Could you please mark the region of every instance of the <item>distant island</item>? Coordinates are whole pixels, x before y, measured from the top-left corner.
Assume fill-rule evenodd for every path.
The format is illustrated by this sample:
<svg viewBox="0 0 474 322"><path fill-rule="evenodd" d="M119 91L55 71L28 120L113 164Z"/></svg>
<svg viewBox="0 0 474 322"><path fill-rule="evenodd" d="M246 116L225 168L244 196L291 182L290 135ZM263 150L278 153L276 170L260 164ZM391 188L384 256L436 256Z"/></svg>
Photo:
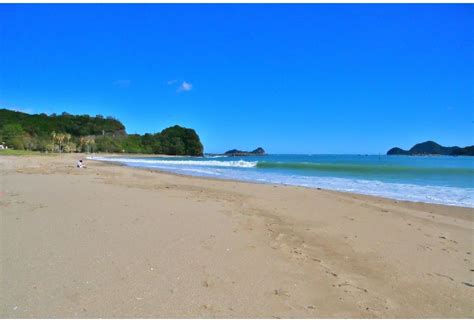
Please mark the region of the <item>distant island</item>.
<svg viewBox="0 0 474 322"><path fill-rule="evenodd" d="M387 152L387 155L440 155L463 156L474 156L474 145L462 148L457 146L449 147L445 147L433 141L428 141L414 145L410 150L404 150L398 147L394 147Z"/></svg>
<svg viewBox="0 0 474 322"><path fill-rule="evenodd" d="M155 133L147 133L143 135L126 133L125 126L118 120L111 116L105 117L101 115L92 116L86 115L73 115L65 112L59 115L53 114L29 114L0 108L0 143L14 149L48 152L93 152L157 154L203 156L203 146L195 130L176 125Z"/></svg>
<svg viewBox="0 0 474 322"><path fill-rule="evenodd" d="M265 155L265 151L263 148L259 147L258 148L252 151L243 151L235 149L230 150L225 152L224 154L230 156L258 156Z"/></svg>

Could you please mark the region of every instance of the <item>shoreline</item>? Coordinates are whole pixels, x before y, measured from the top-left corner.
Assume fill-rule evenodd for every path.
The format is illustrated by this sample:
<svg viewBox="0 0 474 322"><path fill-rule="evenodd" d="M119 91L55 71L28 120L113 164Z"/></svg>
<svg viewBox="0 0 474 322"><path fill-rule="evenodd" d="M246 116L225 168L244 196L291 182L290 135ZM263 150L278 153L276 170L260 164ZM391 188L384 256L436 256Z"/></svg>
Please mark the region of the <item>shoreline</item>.
<svg viewBox="0 0 474 322"><path fill-rule="evenodd" d="M160 173L188 177L192 177L204 179L217 180L234 182L242 182L256 184L272 185L303 188L314 190L323 190L331 192L366 197L379 198L390 201L393 201L401 203L410 203L427 205L431 205L451 207L455 207L474 210L474 206L471 207L462 205L432 202L410 200L391 198L387 196L366 193L345 191L319 187L311 187L294 184L277 183L247 180L241 180L233 178L227 178L215 176L196 175L190 174L185 174L169 171L161 170L157 168L149 168L145 167L131 166L118 162L98 160L89 157L85 158L90 161L101 162L112 165L117 165L137 169L156 171ZM107 157L116 156L118 155L105 154L101 154L100 157ZM163 156L157 155L155 157L161 157ZM166 156L170 158L174 156Z"/></svg>
<svg viewBox="0 0 474 322"><path fill-rule="evenodd" d="M380 203L380 202L396 206L400 206L413 210L422 209L429 212L439 211L442 215L449 212L449 216L455 216L460 219L467 220L474 220L474 208L460 206L412 201L406 200L400 200L379 196L362 194L360 193L340 191L321 188L316 188L285 184L277 184L266 182L256 182L232 179L191 175L169 172L155 168L136 167L128 166L124 164L105 161L87 159L93 161L103 163L107 165L133 169L138 171L151 172L155 172L164 175L174 176L186 179L186 178L202 180L212 182L222 182L233 183L268 186L286 188L294 188L302 190L327 192L325 193L333 194L337 197L343 197L349 200L366 200L375 203Z"/></svg>
<svg viewBox="0 0 474 322"><path fill-rule="evenodd" d="M217 317L357 318L473 317L474 309L471 301L474 281L472 272L474 217L470 208L397 201L378 197L301 187L255 183L189 176L104 162L88 162L87 169L75 169L76 155L64 155L53 158L31 157L0 157L1 188L0 205L2 219L1 236L0 317L162 318Z"/></svg>

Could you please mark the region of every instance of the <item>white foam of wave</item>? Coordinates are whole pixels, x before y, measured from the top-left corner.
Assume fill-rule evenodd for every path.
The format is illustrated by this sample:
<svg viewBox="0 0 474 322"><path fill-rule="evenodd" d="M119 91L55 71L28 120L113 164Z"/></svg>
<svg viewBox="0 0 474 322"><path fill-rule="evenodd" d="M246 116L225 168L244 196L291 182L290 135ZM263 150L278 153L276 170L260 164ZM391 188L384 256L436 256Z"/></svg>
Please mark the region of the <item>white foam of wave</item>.
<svg viewBox="0 0 474 322"><path fill-rule="evenodd" d="M257 173L259 174L253 174L242 173L238 175L229 175L227 178L247 181L262 182L287 185L300 186L311 188L321 188L330 190L355 193L383 197L397 200L441 204L467 207L474 208L474 189L470 188L464 188L441 186L409 184L405 183L392 183L375 180L363 180L346 178L306 176L269 174ZM219 177L227 177L224 175L219 175Z"/></svg>
<svg viewBox="0 0 474 322"><path fill-rule="evenodd" d="M288 184L299 185L313 188L319 187L331 190L356 193L384 197L397 200L453 205L474 208L474 189L440 186L422 185L399 183L390 183L373 180L358 180L338 178L322 178L306 180L305 178L300 178Z"/></svg>
<svg viewBox="0 0 474 322"><path fill-rule="evenodd" d="M156 168L161 170L188 175L211 177L263 183L301 186L311 188L321 188L330 190L363 194L399 200L430 203L459 206L474 208L474 189L455 187L384 182L376 180L366 180L346 178L307 176L261 172L256 168L252 171L241 171L246 167L250 168L255 167L256 162L236 161L227 162L221 161L149 160L150 162L145 162L141 159L111 158L96 157L95 160L122 162L130 166L139 167ZM255 165L221 165L236 163L249 163ZM211 168L217 163L219 168ZM196 167L193 165L201 165Z"/></svg>
<svg viewBox="0 0 474 322"><path fill-rule="evenodd" d="M297 186L301 186L311 188L320 188L337 191L355 193L375 196L398 200L430 203L459 206L474 208L474 189L470 188L463 188L440 186L382 182L377 180L364 180L344 178L289 175L271 173L263 173L255 171L251 172L244 172L237 169L223 169L219 172L213 171L209 169L210 174L204 173L200 173L195 169L187 168L186 170L178 168L171 171L189 175L206 176L244 181Z"/></svg>
<svg viewBox="0 0 474 322"><path fill-rule="evenodd" d="M228 157L228 155L204 155L205 158L223 158Z"/></svg>
<svg viewBox="0 0 474 322"><path fill-rule="evenodd" d="M241 160L235 161L220 161L208 160L204 161L188 160L167 160L145 159L123 158L117 158L95 157L88 157L88 159L103 161L118 162L133 165L143 164L144 165L173 165L200 166L223 167L228 167L251 168L257 166L257 161L253 162Z"/></svg>

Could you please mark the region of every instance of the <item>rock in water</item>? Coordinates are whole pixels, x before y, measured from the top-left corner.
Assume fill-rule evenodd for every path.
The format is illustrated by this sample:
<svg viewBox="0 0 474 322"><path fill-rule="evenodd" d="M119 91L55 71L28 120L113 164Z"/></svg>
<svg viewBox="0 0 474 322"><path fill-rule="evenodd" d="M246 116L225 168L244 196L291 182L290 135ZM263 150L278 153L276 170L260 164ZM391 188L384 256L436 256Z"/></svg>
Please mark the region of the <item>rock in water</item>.
<svg viewBox="0 0 474 322"><path fill-rule="evenodd" d="M261 155L265 155L265 151L263 148L259 147L258 148L252 151L243 151L235 149L230 150L225 152L225 155L232 156L246 156Z"/></svg>

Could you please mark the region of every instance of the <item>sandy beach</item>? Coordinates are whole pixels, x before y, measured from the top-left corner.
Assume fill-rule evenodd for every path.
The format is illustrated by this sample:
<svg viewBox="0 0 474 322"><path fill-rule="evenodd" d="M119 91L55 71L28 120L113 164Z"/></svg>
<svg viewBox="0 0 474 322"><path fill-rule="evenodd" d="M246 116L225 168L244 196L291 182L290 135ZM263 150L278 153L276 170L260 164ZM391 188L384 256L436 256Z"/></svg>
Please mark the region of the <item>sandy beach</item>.
<svg viewBox="0 0 474 322"><path fill-rule="evenodd" d="M87 169L75 169L75 162L85 155L69 154L60 156L0 156L0 212L1 216L0 317L7 318L334 318L474 318L474 258L473 209L407 202L306 188L257 184L181 176L90 161Z"/></svg>

